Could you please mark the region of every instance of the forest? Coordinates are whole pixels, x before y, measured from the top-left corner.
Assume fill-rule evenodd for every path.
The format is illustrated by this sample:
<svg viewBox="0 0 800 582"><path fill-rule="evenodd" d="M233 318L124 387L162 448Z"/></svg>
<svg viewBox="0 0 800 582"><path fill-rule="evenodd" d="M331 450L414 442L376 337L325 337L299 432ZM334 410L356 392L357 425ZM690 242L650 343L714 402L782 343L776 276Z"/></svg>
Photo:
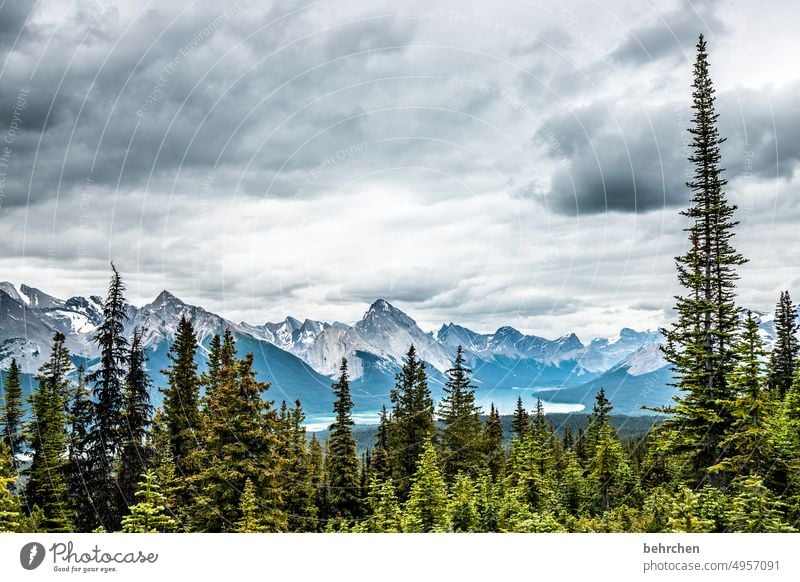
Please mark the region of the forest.
<svg viewBox="0 0 800 582"><path fill-rule="evenodd" d="M505 435L498 409L480 410L463 352L459 347L446 374L445 397L436 404L431 397L424 363L410 345L369 450L359 455L353 432L353 401L345 359L332 386L335 418L324 442L305 432L302 404L270 401L269 384L254 374L251 355L239 358L231 332L213 336L207 356L207 371L198 372L199 347L191 321L182 319L170 351L162 405L156 409L150 401L154 386L140 329L125 337L125 285L114 265L101 321L93 337L102 355L89 369L75 367L60 332L53 336L49 359L39 368L35 390L25 402L19 366L15 360L5 374L0 409L0 532L794 532L800 525L800 377L797 311L787 290L779 295L775 315L776 343L765 346L753 315L737 303L737 268L747 260L735 250L736 207L726 198L715 103L705 40L700 36L693 71L689 204L684 212L688 250L674 261L682 294L675 297L675 321L663 329L663 353L672 367L676 396L671 406L658 410L666 419L638 438L621 438L611 420L614 405L600 388L585 429L557 431L540 402L529 411L519 399L509 435Z"/></svg>

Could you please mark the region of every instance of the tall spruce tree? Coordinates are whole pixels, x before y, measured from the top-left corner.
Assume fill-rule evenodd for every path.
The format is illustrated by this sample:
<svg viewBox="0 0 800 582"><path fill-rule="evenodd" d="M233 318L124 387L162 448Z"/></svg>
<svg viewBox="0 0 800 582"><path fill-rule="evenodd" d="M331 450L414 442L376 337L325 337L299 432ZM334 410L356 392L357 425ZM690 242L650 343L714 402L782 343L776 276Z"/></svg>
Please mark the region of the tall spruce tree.
<svg viewBox="0 0 800 582"><path fill-rule="evenodd" d="M72 367L69 352L64 345L65 336L57 331L53 337L51 356L40 368L37 377L38 387L30 399L32 415L28 430L28 440L31 444L32 460L27 472L28 480L25 493L27 502L31 507L37 506L42 509L44 516L42 527L45 532L70 532L73 528L67 480L67 435L62 394L67 393L69 381L67 377Z"/></svg>
<svg viewBox="0 0 800 582"><path fill-rule="evenodd" d="M280 487L279 476L283 468L283 459L278 457L278 419L271 401L262 398L270 384L256 381L252 354L248 354L240 360L224 361L220 370L221 379L210 397L206 402L201 415L201 445L192 454L198 471L189 477L189 486L194 489L193 502L185 510L189 515L190 527L197 531L216 532L235 531L241 516L241 496L248 478L252 482L260 507L260 521L270 531L285 531L287 526L284 504L284 493Z"/></svg>
<svg viewBox="0 0 800 582"><path fill-rule="evenodd" d="M505 462L505 454L503 428L499 413L496 407L491 402L490 412L487 418L483 437L483 441L485 460L485 465L488 469L492 477L496 479L502 474Z"/></svg>
<svg viewBox="0 0 800 582"><path fill-rule="evenodd" d="M771 442L774 425L772 421L778 412L777 404L771 398L766 386L763 363L768 355L760 335L759 324L748 310L742 325L741 337L736 348L736 363L729 374L728 383L734 396L726 405L730 409L729 414L733 421L722 444L728 452L725 459L712 469L727 471L735 476L753 474L765 477L767 470L773 466L777 456L772 452Z"/></svg>
<svg viewBox="0 0 800 582"><path fill-rule="evenodd" d="M128 370L123 395L123 423L124 439L121 453L118 486L125 506L135 503L134 495L141 477L148 470L150 454L145 441L148 427L152 419L153 409L150 400L150 391L152 387L152 381L146 369L147 358L143 344L142 331L136 328L132 336L128 361Z"/></svg>
<svg viewBox="0 0 800 582"><path fill-rule="evenodd" d="M389 455L389 413L384 405L381 410L379 424L376 432L375 443L372 456L372 471L373 475L379 482L383 482L391 478L391 467Z"/></svg>
<svg viewBox="0 0 800 582"><path fill-rule="evenodd" d="M427 381L427 376L424 364L417 356L415 347L411 345L404 359L404 364L401 371L397 376L395 386L389 394L393 406L389 437L392 465L398 496L402 501L408 497L411 477L416 473L418 459L426 442L435 436L434 407Z"/></svg>
<svg viewBox="0 0 800 582"><path fill-rule="evenodd" d="M774 326L776 339L769 361L769 387L777 393L781 399L791 388L796 372L798 359L800 352L800 344L797 333L800 328L797 321L797 308L793 303L788 291L782 291L775 311Z"/></svg>
<svg viewBox="0 0 800 582"><path fill-rule="evenodd" d="M20 369L15 358L12 359L5 378L2 397L0 401L0 427L2 439L6 446L11 459L13 473L19 473L18 457L23 451L24 444L22 388Z"/></svg>
<svg viewBox="0 0 800 582"><path fill-rule="evenodd" d="M302 425L305 418L300 400L296 400L288 415L288 426L283 437L287 441L285 447L286 452L285 467L281 474L284 482L282 488L287 492L285 506L288 522L289 531L297 532L308 531L314 531L317 521L316 492L313 477L311 455L307 447L306 428Z"/></svg>
<svg viewBox="0 0 800 582"><path fill-rule="evenodd" d="M182 316L177 328L175 340L171 346L168 355L171 367L161 372L167 376L168 386L162 390L164 395L163 404L164 422L169 436L172 464L176 477L176 502L179 507L185 507L191 504L192 493L189 487L190 478L196 471L192 465L193 453L198 445L198 434L200 426L200 412L199 408L200 380L197 374L197 365L195 359L197 347L197 339L192 324L186 317ZM220 341L218 335L212 341L212 348L208 374L205 380L208 391L206 395L207 400L212 399L217 384L221 383ZM225 365L226 371L233 368L232 357Z"/></svg>
<svg viewBox="0 0 800 582"><path fill-rule="evenodd" d="M130 506L128 513L122 520L122 531L126 533L145 533L174 532L177 527L177 522L167 513L165 505L166 497L162 492L155 472L151 470L146 470L135 488L136 504Z"/></svg>
<svg viewBox="0 0 800 582"><path fill-rule="evenodd" d="M11 459L11 454L4 442L0 439L0 533L9 532L15 532L19 530L21 519L20 505L18 496L12 493L12 489L17 477L13 469Z"/></svg>
<svg viewBox="0 0 800 582"><path fill-rule="evenodd" d="M480 417L480 409L475 403L474 387L470 382L471 371L466 365L462 347L459 345L451 368L445 372L446 382L444 388L445 395L440 404L439 411L439 418L443 425L440 436L440 456L446 478L451 481L459 473L474 474L478 471L482 455L482 425Z"/></svg>
<svg viewBox="0 0 800 582"><path fill-rule="evenodd" d="M431 441L427 440L423 444L423 449L417 464L417 469L413 477L409 498L405 506L404 517L404 531L419 533L448 531L448 515L447 506L448 502L447 489L444 479L438 467L438 462L435 449Z"/></svg>
<svg viewBox="0 0 800 582"><path fill-rule="evenodd" d="M521 438L529 432L530 424L529 415L527 411L524 407L522 398L520 395L517 400L512 422L512 432L517 439Z"/></svg>
<svg viewBox="0 0 800 582"><path fill-rule="evenodd" d="M96 527L96 512L93 502L90 486L92 479L90 473L89 456L90 448L92 444L91 433L94 414L94 405L92 401L91 394L86 384L84 369L82 365L77 369L77 378L73 393L70 399L67 421L69 426L68 447L67 480L76 531L91 532Z"/></svg>
<svg viewBox="0 0 800 582"><path fill-rule="evenodd" d="M663 351L674 372L675 384L680 391L673 410L674 415L665 428L673 431L672 452L685 454L689 467L688 479L696 484L709 480L716 485L723 485L718 473L708 476L708 469L721 461L724 455L723 437L730 420L721 404L731 398L727 377L733 364L733 345L737 327L738 312L735 302L736 267L746 261L732 246L735 206L728 203L723 189L726 183L722 176L720 145L723 141L717 130L718 115L715 110L715 92L710 76L705 41L702 34L698 40L693 87L692 150L689 160L694 167L692 180L686 184L692 192L691 207L681 213L688 218L689 250L676 259L679 283L688 293L676 297L677 322L663 332L666 340Z"/></svg>
<svg viewBox="0 0 800 582"><path fill-rule="evenodd" d="M351 521L361 515L361 506L358 465L358 459L356 451L356 442L352 432L352 412L353 404L350 393L347 360L343 358L341 363L339 379L333 384L335 421L330 427L327 463L330 511L330 518Z"/></svg>
<svg viewBox="0 0 800 582"><path fill-rule="evenodd" d="M107 531L115 531L119 529L124 503L120 496L115 476L119 455L124 441L123 422L124 401L123 397L129 348L129 343L124 334L124 327L128 317L123 293L125 286L113 262L111 266L112 273L107 296L103 306L102 321L97 328L93 339L100 351L99 365L95 371L86 378L92 383L95 408L90 451L90 473L92 480L90 488L100 525Z"/></svg>

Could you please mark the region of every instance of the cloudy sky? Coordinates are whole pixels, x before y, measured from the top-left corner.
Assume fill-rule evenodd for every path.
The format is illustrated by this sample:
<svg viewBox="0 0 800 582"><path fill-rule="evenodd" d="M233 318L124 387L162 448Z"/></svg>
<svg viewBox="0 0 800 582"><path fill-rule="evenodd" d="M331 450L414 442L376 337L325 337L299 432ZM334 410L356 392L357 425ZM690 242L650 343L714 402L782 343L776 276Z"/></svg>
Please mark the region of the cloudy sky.
<svg viewBox="0 0 800 582"><path fill-rule="evenodd" d="M751 261L741 270L740 303L770 312L781 288L800 296L799 164L800 160L800 14L793 0L504 2L502 7L463 1L176 2L0 0L0 280L23 282L60 296L103 294L112 258L126 279L131 302L145 304L163 288L234 320L260 322L294 316L346 321L358 319L372 300L383 296L408 312L427 330L452 320L488 332L503 324L550 337L575 330L583 339L614 334L619 327L654 328L669 319L676 288L673 259L686 244L679 210L687 204L685 131L689 123L690 70L697 34L706 33L718 101L729 197L740 206L736 245Z"/></svg>

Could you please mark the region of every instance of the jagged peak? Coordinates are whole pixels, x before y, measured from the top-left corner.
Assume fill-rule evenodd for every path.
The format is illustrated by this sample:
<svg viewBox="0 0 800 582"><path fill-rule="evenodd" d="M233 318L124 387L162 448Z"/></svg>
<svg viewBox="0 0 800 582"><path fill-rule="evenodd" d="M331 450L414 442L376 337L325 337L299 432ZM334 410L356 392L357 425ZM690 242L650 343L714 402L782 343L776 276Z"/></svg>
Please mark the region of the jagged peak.
<svg viewBox="0 0 800 582"><path fill-rule="evenodd" d="M168 304L171 305L185 305L183 301L178 298L170 292L166 290L162 290L159 294L150 305L153 307L161 307Z"/></svg>
<svg viewBox="0 0 800 582"><path fill-rule="evenodd" d="M495 331L494 336L497 337L505 337L507 336L520 337L524 335L518 330L513 327L509 326L501 326Z"/></svg>

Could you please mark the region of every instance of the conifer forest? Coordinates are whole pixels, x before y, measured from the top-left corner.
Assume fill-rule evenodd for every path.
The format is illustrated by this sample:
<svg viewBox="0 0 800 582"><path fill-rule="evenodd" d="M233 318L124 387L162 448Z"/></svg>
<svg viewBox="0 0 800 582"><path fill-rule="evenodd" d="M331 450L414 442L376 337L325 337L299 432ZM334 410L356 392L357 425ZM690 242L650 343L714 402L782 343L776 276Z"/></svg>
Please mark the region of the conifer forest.
<svg viewBox="0 0 800 582"><path fill-rule="evenodd" d="M433 400L424 361L410 344L370 444L361 450L354 435L354 399L347 359L342 359L331 387L334 419L324 439L306 430L302 401L282 402L270 387L270 378L255 374L252 355L240 356L233 333L218 334L201 354L192 320L182 318L164 370L150 370L141 330L126 335L125 279L113 264L100 324L92 336L101 356L91 367L75 366L62 333L54 333L47 361L38 369L32 394L23 397L23 381L16 361L4 372L0 410L0 532L793 532L800 529L800 354L796 307L787 290L776 298L774 346L766 345L752 313L737 299L738 268L748 260L736 250L737 207L728 201L715 96L705 38L696 43L691 94L690 148L685 231L666 234L686 240L685 252L675 259L674 321L661 330L663 357L669 362L677 395L671 405L655 410L662 419L645 434L623 437L613 425L614 401L600 387L583 430L557 427L540 402L519 400L509 429L495 406L479 407L471 371L460 347L452 353L442 400Z"/></svg>

